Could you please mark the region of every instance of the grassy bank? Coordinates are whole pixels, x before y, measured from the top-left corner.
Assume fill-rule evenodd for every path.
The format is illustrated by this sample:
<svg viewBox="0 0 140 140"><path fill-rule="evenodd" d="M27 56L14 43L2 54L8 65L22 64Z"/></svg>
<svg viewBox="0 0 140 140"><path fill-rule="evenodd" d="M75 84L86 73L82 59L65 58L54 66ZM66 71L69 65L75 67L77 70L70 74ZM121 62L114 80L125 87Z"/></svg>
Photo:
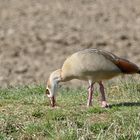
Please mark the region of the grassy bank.
<svg viewBox="0 0 140 140"><path fill-rule="evenodd" d="M11 139L24 140L74 140L126 140L140 140L140 86L139 81L129 80L127 82L125 81L117 83L107 84L106 90L108 98L107 98L110 104L110 108L106 109L102 109L99 102L100 98L100 94L98 94L98 90L95 91L94 106L89 108L86 107L87 96L85 88L75 89L59 89L59 92L57 100L58 107L53 109L49 105L48 98L44 94L44 86L29 86L5 88L6 89L1 88L0 91L0 140L7 140Z"/></svg>

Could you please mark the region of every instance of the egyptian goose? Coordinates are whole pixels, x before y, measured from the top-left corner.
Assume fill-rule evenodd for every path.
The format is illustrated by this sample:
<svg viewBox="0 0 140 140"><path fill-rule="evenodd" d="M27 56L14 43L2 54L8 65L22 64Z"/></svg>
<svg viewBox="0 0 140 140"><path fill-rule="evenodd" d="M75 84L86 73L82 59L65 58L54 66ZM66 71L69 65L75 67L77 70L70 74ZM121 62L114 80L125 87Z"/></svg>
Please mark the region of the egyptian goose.
<svg viewBox="0 0 140 140"><path fill-rule="evenodd" d="M73 54L65 60L61 69L59 69L51 73L49 79L47 83L46 93L50 99L51 103L51 106L54 107L55 105L55 98L57 90L57 86L59 82L65 82L74 79L85 80L89 82L87 107L92 105L93 86L96 81L99 85L100 86L101 98L101 106L103 107L107 107L108 105L105 95L104 88L102 81L107 80L119 75L124 74L128 74L139 73L140 75L140 69L138 66L131 62L125 59L119 57L109 52L103 50L93 49L87 49L80 51Z"/></svg>

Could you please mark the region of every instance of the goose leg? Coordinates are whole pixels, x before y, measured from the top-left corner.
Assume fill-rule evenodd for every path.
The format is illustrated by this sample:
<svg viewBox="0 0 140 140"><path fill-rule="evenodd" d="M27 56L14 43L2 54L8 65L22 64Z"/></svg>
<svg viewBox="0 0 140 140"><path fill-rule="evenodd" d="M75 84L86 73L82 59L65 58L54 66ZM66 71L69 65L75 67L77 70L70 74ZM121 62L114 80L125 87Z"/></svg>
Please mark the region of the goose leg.
<svg viewBox="0 0 140 140"><path fill-rule="evenodd" d="M109 105L106 100L105 94L104 87L102 83L102 81L99 82L99 83L101 95L101 107L108 107Z"/></svg>
<svg viewBox="0 0 140 140"><path fill-rule="evenodd" d="M88 95L87 107L92 106L92 101L93 91L93 87L94 83L91 81L89 81Z"/></svg>

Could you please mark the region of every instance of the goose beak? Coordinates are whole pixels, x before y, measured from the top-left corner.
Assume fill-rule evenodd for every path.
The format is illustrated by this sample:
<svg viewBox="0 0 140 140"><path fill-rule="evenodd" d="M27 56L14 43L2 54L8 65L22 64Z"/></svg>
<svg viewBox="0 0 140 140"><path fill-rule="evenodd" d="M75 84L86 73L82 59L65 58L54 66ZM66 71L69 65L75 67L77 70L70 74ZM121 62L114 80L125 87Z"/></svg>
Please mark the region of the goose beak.
<svg viewBox="0 0 140 140"><path fill-rule="evenodd" d="M52 107L56 106L55 105L55 97L53 96L54 97L50 97L50 102Z"/></svg>
<svg viewBox="0 0 140 140"><path fill-rule="evenodd" d="M55 105L55 97L50 95L50 93L48 89L46 89L46 95L49 97L51 106L54 107Z"/></svg>

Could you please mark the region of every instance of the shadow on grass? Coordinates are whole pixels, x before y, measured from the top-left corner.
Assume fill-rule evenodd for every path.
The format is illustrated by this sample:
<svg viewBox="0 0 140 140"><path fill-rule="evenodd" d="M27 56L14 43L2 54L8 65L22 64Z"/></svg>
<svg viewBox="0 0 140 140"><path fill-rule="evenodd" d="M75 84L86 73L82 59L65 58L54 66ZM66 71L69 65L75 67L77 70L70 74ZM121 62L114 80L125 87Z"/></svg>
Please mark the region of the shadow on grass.
<svg viewBox="0 0 140 140"><path fill-rule="evenodd" d="M109 105L109 108L116 107L122 107L127 106L125 107L129 106L127 107L134 106L140 106L140 102L121 102L121 103Z"/></svg>

